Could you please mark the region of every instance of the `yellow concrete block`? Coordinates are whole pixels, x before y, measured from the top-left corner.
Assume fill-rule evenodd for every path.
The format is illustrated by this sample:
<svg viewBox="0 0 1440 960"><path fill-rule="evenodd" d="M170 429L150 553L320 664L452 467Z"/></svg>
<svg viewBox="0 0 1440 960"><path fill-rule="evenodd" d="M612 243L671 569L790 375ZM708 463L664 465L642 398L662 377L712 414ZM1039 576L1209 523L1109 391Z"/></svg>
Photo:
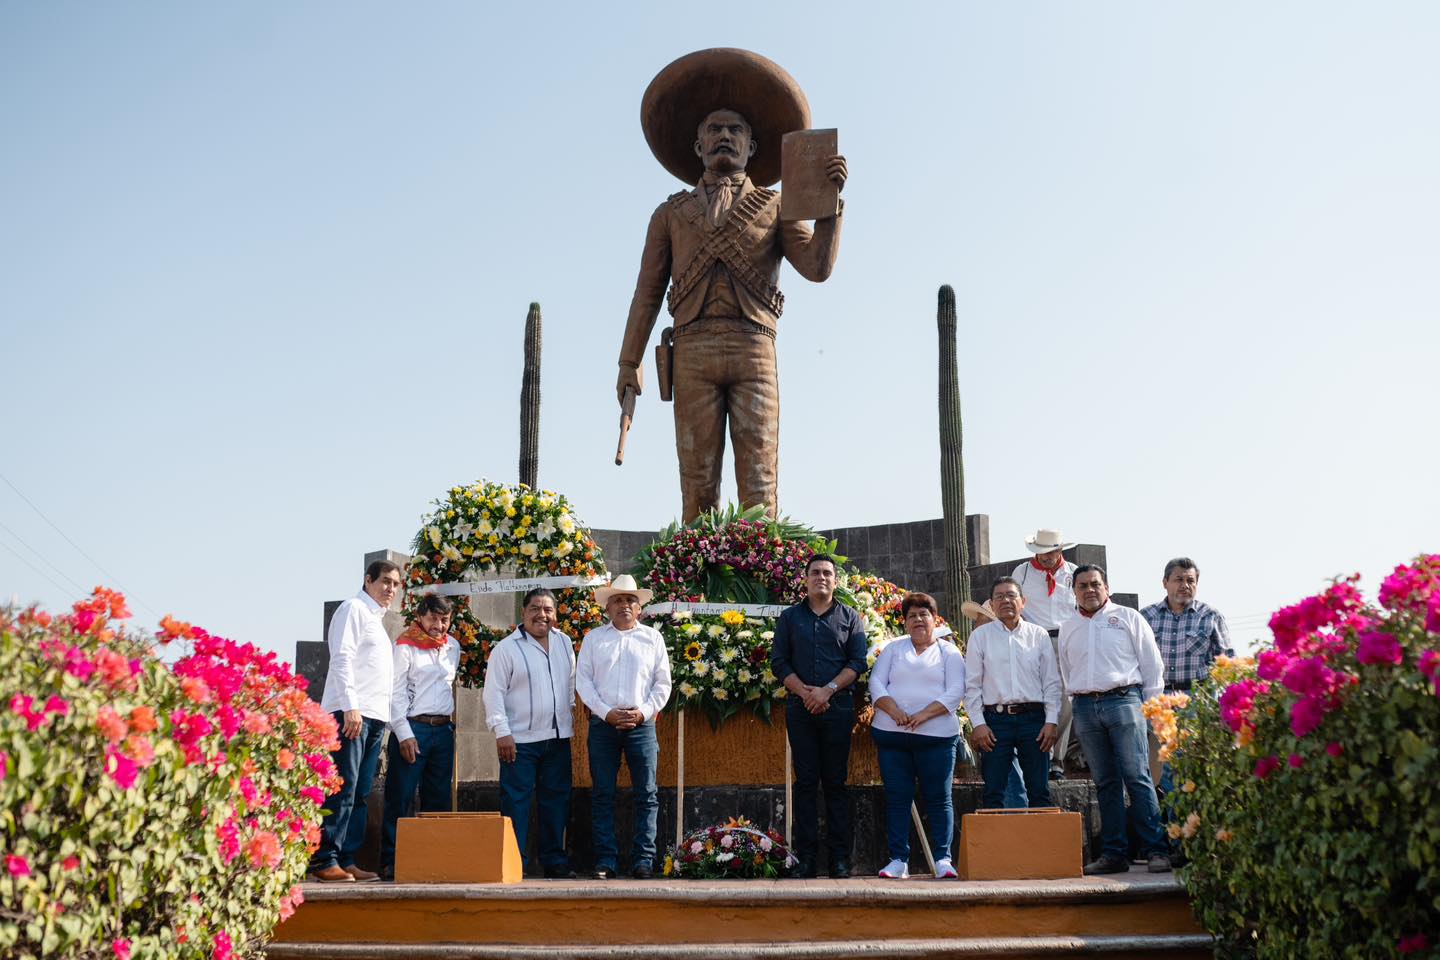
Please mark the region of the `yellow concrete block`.
<svg viewBox="0 0 1440 960"><path fill-rule="evenodd" d="M1083 835L1082 816L1078 813L1060 811L1058 807L1008 810L982 810L962 816L957 869L962 880L1055 879L1079 877L1083 874Z"/></svg>
<svg viewBox="0 0 1440 960"><path fill-rule="evenodd" d="M523 877L522 861L510 819L495 812L473 812L459 813L435 812L398 820L395 877L396 883L519 883Z"/></svg>

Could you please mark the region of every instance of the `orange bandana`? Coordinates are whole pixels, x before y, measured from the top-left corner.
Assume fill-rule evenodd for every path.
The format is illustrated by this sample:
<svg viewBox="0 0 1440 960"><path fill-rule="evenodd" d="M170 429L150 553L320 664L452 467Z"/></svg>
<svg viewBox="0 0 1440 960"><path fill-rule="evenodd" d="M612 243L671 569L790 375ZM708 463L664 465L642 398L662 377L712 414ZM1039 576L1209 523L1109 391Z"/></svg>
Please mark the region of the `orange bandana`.
<svg viewBox="0 0 1440 960"><path fill-rule="evenodd" d="M445 647L449 639L445 634L438 638L430 636L417 622L409 626L395 641L397 645L410 645L425 650L435 650Z"/></svg>
<svg viewBox="0 0 1440 960"><path fill-rule="evenodd" d="M1063 559L1053 567L1047 568L1040 563L1038 557L1032 557L1030 562L1033 567L1045 573L1047 585L1047 595L1053 595L1056 588L1056 573L1064 562Z"/></svg>

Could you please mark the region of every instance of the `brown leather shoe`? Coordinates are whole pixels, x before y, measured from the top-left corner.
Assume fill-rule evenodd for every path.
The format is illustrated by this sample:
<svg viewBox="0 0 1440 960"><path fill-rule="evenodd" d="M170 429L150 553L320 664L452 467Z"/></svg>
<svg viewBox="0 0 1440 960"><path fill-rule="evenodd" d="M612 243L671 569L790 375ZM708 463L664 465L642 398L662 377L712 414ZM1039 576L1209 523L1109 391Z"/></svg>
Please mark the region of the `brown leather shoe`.
<svg viewBox="0 0 1440 960"><path fill-rule="evenodd" d="M315 881L329 883L339 882L352 883L357 879L346 870L336 865L332 865L320 870L312 871L309 875L308 879Z"/></svg>
<svg viewBox="0 0 1440 960"><path fill-rule="evenodd" d="M380 879L380 875L374 872L368 871L353 865L342 869L352 877L355 882L378 882Z"/></svg>

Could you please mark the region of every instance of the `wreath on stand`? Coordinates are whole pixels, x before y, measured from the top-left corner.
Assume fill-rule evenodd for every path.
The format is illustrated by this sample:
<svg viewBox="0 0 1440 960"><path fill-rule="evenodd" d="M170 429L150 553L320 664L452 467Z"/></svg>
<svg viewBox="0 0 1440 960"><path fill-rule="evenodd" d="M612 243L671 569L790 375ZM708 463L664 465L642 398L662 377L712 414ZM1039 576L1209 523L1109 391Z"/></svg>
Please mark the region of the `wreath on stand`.
<svg viewBox="0 0 1440 960"><path fill-rule="evenodd" d="M546 490L534 490L523 484L507 485L481 480L467 486L451 487L446 496L433 502L434 510L424 516L412 545L413 558L408 567L406 587L414 588L443 583L473 582L496 576L520 578L562 576L604 577L606 573L601 551L565 496ZM462 686L481 687L491 647L514 631L514 624L503 628L482 624L467 603L457 603L450 630L462 646L459 675ZM602 624L602 613L590 588L557 589L557 626L577 648L584 633ZM422 594L412 588L405 599L405 613L412 616Z"/></svg>

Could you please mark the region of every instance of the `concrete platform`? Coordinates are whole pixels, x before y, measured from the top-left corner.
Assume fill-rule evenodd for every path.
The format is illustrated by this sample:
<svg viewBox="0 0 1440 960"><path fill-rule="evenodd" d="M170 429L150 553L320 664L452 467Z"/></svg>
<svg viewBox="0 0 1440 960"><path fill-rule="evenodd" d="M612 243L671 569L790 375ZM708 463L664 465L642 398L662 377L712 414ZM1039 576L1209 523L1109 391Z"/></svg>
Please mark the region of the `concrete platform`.
<svg viewBox="0 0 1440 960"><path fill-rule="evenodd" d="M874 879L787 881L528 881L515 885L305 885L306 903L279 929L267 952L273 960L332 958L336 960L453 958L774 957L1044 957L1085 956L1198 958L1210 955L1210 940L1196 923L1181 885L1172 875L1153 875L1136 868L1128 874L1070 880L967 882L914 878L905 882Z"/></svg>

